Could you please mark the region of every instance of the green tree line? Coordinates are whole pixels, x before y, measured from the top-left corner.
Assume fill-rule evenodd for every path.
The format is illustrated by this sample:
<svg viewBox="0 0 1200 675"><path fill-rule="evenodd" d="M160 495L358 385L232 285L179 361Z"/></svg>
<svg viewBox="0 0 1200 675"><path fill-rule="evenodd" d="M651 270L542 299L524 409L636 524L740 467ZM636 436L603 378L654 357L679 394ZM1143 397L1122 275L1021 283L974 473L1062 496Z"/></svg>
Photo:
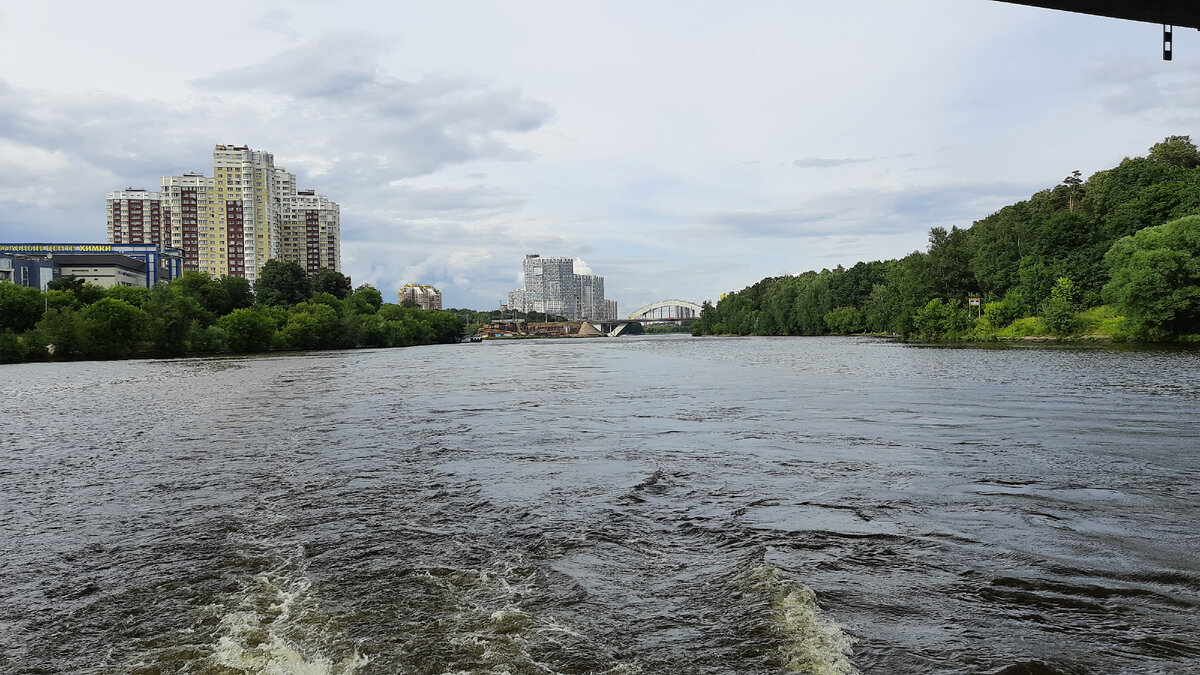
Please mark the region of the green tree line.
<svg viewBox="0 0 1200 675"><path fill-rule="evenodd" d="M1119 165L1083 180L1077 170L1057 186L1005 207L965 229L934 227L929 231L928 248L895 260L860 262L851 267L766 279L723 298L718 304L705 303L701 317L693 326L693 334L818 335L822 334L891 333L914 339L965 339L1042 334L1068 336L1097 330L1118 338L1157 341L1200 339L1200 160L1200 153L1188 136L1172 136L1151 147L1147 157L1125 158ZM981 297L981 308L968 307L968 297Z"/></svg>
<svg viewBox="0 0 1200 675"><path fill-rule="evenodd" d="M259 352L275 349L339 349L359 347L389 347L452 342L463 335L463 324L452 312L430 311L384 303L380 292L367 284L353 290L350 278L334 270L321 270L311 277L295 262L267 261L253 287L243 277L214 278L199 272L185 272L173 281L148 288L117 287L103 288L70 276L51 281L46 291L0 282L0 362L87 359L115 359L139 356L174 356L228 352Z"/></svg>

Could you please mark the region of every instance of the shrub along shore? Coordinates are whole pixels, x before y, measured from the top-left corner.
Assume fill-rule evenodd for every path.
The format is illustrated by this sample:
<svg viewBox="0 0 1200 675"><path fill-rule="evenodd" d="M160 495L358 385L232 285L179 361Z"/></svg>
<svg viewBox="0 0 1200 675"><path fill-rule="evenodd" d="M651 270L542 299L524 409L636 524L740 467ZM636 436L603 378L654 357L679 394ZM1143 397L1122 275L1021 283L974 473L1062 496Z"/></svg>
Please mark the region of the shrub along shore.
<svg viewBox="0 0 1200 675"><path fill-rule="evenodd" d="M799 335L886 333L912 340L994 340L1031 338L1135 340L1153 342L1200 342L1200 153L1188 136L1171 136L1151 148L1147 157L1125 158L1117 167L1096 173L1084 181L1077 170L1058 185L995 212L966 229L932 227L927 248L896 260L861 262L851 267L766 279L722 298L716 306L706 302L692 334ZM969 298L980 298L980 307L970 306Z"/></svg>
<svg viewBox="0 0 1200 675"><path fill-rule="evenodd" d="M0 362L158 357L222 353L251 353L279 349L342 349L360 347L390 347L453 342L463 335L463 323L451 312L384 303L380 292L367 284L352 290L350 277L325 269L310 278L297 263L267 262L253 288L245 279L234 277L215 279L201 272L184 272L179 278L152 288L99 287L69 276L54 280L45 292L8 283L0 283Z"/></svg>

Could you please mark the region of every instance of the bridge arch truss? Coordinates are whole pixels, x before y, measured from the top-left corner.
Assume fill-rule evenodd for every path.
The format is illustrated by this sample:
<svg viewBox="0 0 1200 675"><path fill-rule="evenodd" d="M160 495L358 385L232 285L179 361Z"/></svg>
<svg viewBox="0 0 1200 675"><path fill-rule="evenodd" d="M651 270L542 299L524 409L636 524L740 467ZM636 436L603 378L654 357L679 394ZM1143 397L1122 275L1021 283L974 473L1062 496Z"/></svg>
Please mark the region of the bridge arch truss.
<svg viewBox="0 0 1200 675"><path fill-rule="evenodd" d="M628 320L655 321L675 321L699 318L702 308L699 304L684 300L669 299L648 304L629 315Z"/></svg>

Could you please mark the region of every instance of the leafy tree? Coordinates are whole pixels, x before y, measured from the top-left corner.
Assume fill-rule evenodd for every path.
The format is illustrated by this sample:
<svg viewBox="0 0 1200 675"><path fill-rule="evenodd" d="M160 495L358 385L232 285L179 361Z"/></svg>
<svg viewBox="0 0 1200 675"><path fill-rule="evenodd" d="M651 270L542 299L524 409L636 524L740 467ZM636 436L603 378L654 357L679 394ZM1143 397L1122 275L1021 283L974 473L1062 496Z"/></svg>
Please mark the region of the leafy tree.
<svg viewBox="0 0 1200 675"><path fill-rule="evenodd" d="M863 318L861 312L854 307L840 307L824 315L824 320L830 331L835 334L848 335L863 332Z"/></svg>
<svg viewBox="0 0 1200 675"><path fill-rule="evenodd" d="M1001 301L985 303L983 317L987 325L993 329L1000 329L1007 326L1020 317L1020 309L1018 303L1007 299Z"/></svg>
<svg viewBox="0 0 1200 675"><path fill-rule="evenodd" d="M435 341L442 344L453 343L464 335L464 324L454 313L442 310L426 310L422 318L433 330L435 334Z"/></svg>
<svg viewBox="0 0 1200 675"><path fill-rule="evenodd" d="M800 287L798 281L787 279L780 279L768 285L762 296L759 313L760 329L763 333L772 334L797 334L797 329L792 319Z"/></svg>
<svg viewBox="0 0 1200 675"><path fill-rule="evenodd" d="M890 292L889 300L892 304L890 310L890 330L904 337L914 332L913 316L931 300L933 294L927 280L927 254L914 252L899 260L889 268L887 279Z"/></svg>
<svg viewBox="0 0 1200 675"><path fill-rule="evenodd" d="M355 301L355 307L361 307L363 303L372 307L371 312L361 311L357 313L373 313L379 310L383 303L382 294L372 286L368 284L363 284L358 287L352 296Z"/></svg>
<svg viewBox="0 0 1200 675"><path fill-rule="evenodd" d="M226 347L227 336L224 330L215 325L205 327L200 321L193 321L189 329L187 340L189 351L203 353L212 353L220 351Z"/></svg>
<svg viewBox="0 0 1200 675"><path fill-rule="evenodd" d="M434 330L427 322L421 321L411 316L406 316L402 320L389 322L389 331L393 333L392 344L400 346L411 346L421 344L430 344L435 342L437 336Z"/></svg>
<svg viewBox="0 0 1200 675"><path fill-rule="evenodd" d="M112 298L124 301L133 306L137 307L141 307L144 303L151 289L143 287L134 287L117 285L105 289L105 297Z"/></svg>
<svg viewBox="0 0 1200 675"><path fill-rule="evenodd" d="M337 312L329 305L315 303L301 303L291 308L287 321L279 331L278 338L283 347L297 349L323 349L338 346L341 324Z"/></svg>
<svg viewBox="0 0 1200 675"><path fill-rule="evenodd" d="M329 293L323 292L314 293L309 302L324 305L333 308L339 316L342 315L345 309L345 303Z"/></svg>
<svg viewBox="0 0 1200 675"><path fill-rule="evenodd" d="M1077 331L1077 315L1081 308L1079 304L1079 292L1070 278L1062 277L1057 280L1043 309L1043 319L1053 332L1057 335L1068 335Z"/></svg>
<svg viewBox="0 0 1200 675"><path fill-rule="evenodd" d="M1163 141L1152 146L1149 151L1148 159L1168 166L1192 169L1200 166L1200 153L1188 135L1177 136L1169 136Z"/></svg>
<svg viewBox="0 0 1200 675"><path fill-rule="evenodd" d="M12 363L22 361L24 354L20 340L14 333L7 331L0 331L0 363Z"/></svg>
<svg viewBox="0 0 1200 675"><path fill-rule="evenodd" d="M127 302L113 298L103 298L81 310L80 315L84 322L84 327L89 339L89 355L101 358L126 358L133 352L144 337L143 333L147 322L145 312Z"/></svg>
<svg viewBox="0 0 1200 675"><path fill-rule="evenodd" d="M1020 277L1019 292L1017 296L1022 302L1021 310L1023 315L1030 316L1037 314L1050 295L1050 291L1060 274L1052 266L1052 262L1048 262L1040 256L1031 256L1022 260L1019 272Z"/></svg>
<svg viewBox="0 0 1200 675"><path fill-rule="evenodd" d="M970 326L970 318L966 311L955 301L947 303L936 297L929 302L914 315L913 320L915 332L920 338L933 340L956 337Z"/></svg>
<svg viewBox="0 0 1200 675"><path fill-rule="evenodd" d="M1071 175L1064 179L1063 184L1066 189L1068 200L1068 210L1073 214L1077 202L1082 196L1082 185L1081 172L1078 170L1074 170Z"/></svg>
<svg viewBox="0 0 1200 675"><path fill-rule="evenodd" d="M1003 208L999 211L979 221L971 228L972 240L970 269L984 297L995 298L1003 297L1008 291L1019 284L1019 269L1022 258L1028 252L1032 252L1033 237L1032 233L1031 210L1028 202L1020 202Z"/></svg>
<svg viewBox="0 0 1200 675"><path fill-rule="evenodd" d="M313 293L328 293L342 301L352 293L351 278L333 269L321 268L311 278L311 286Z"/></svg>
<svg viewBox="0 0 1200 675"><path fill-rule="evenodd" d="M263 266L255 283L255 293L258 301L262 304L276 306L288 306L307 301L312 296L312 288L308 276L298 263L291 261L268 260Z"/></svg>
<svg viewBox="0 0 1200 675"><path fill-rule="evenodd" d="M710 301L704 300L701 304L701 311L700 316L692 325L692 334L697 336L707 334L714 334L718 331L715 330L715 309Z"/></svg>
<svg viewBox="0 0 1200 675"><path fill-rule="evenodd" d="M893 299L894 293L893 289L885 283L879 283L874 286L869 297L864 304L863 315L864 323L868 330L875 332L893 332L893 325L896 313L896 307Z"/></svg>
<svg viewBox="0 0 1200 675"><path fill-rule="evenodd" d="M36 289L5 282L0 284L0 332L9 331L20 333L31 330L42 316L45 307L45 303L41 292Z"/></svg>
<svg viewBox="0 0 1200 675"><path fill-rule="evenodd" d="M81 304L85 306L107 297L107 292L105 288L89 282L84 284L82 288L74 293Z"/></svg>
<svg viewBox="0 0 1200 675"><path fill-rule="evenodd" d="M382 296L376 289L369 287L360 287L344 301L345 312L360 315L375 314L382 305Z"/></svg>
<svg viewBox="0 0 1200 675"><path fill-rule="evenodd" d="M194 299L207 314L204 318L205 323L210 324L218 317L228 313L231 309L230 297L226 288L223 284L206 273L197 271L184 271L180 276L170 282L170 286L173 291L182 297Z"/></svg>
<svg viewBox="0 0 1200 675"><path fill-rule="evenodd" d="M424 317L432 312L393 304L385 304L378 313L386 322L384 329L387 335L388 346L409 346L417 344L429 344L438 340L438 333Z"/></svg>
<svg viewBox="0 0 1200 675"><path fill-rule="evenodd" d="M73 274L58 277L47 283L47 290L76 292L82 290L85 283L85 280Z"/></svg>
<svg viewBox="0 0 1200 675"><path fill-rule="evenodd" d="M978 291L978 285L971 270L971 252L968 231L953 226L949 232L941 227L933 227L929 234L929 248L923 275L929 291L933 296L948 299L960 299Z"/></svg>
<svg viewBox="0 0 1200 675"><path fill-rule="evenodd" d="M51 307L37 325L37 330L42 334L38 337L47 345L48 351L57 359L69 359L79 356L87 350L89 342L83 319L77 312L70 308L59 309Z"/></svg>
<svg viewBox="0 0 1200 675"><path fill-rule="evenodd" d="M58 309L70 308L79 310L82 306L74 292L67 290L46 290L43 295L43 300L47 309L53 308Z"/></svg>
<svg viewBox="0 0 1200 675"><path fill-rule="evenodd" d="M224 313L237 309L251 307L254 303L255 297L249 281L242 277L232 276L221 276L219 283L225 291L228 307Z"/></svg>
<svg viewBox="0 0 1200 675"><path fill-rule="evenodd" d="M259 308L244 308L235 310L217 321L217 325L225 334L228 346L235 352L261 352L270 349L276 330L276 323L269 312Z"/></svg>
<svg viewBox="0 0 1200 675"><path fill-rule="evenodd" d="M1190 216L1156 227L1147 228L1116 242L1105 257L1112 279L1102 290L1105 301L1116 306L1134 325L1136 333L1143 337L1158 340L1200 332L1200 216Z"/></svg>
<svg viewBox="0 0 1200 675"><path fill-rule="evenodd" d="M363 346L370 347L389 347L387 326L388 322L384 317L378 314L369 314L361 318L359 329L359 341Z"/></svg>
<svg viewBox="0 0 1200 675"><path fill-rule="evenodd" d="M60 277L47 283L47 291L66 291L72 293L80 305L88 305L106 296L106 291L103 287L90 283L73 274Z"/></svg>
<svg viewBox="0 0 1200 675"><path fill-rule="evenodd" d="M167 356L176 356L185 353L189 346L194 324L207 325L212 319L211 313L206 311L195 298L178 293L166 286L160 284L151 289L143 305L148 320L146 335L155 354Z"/></svg>

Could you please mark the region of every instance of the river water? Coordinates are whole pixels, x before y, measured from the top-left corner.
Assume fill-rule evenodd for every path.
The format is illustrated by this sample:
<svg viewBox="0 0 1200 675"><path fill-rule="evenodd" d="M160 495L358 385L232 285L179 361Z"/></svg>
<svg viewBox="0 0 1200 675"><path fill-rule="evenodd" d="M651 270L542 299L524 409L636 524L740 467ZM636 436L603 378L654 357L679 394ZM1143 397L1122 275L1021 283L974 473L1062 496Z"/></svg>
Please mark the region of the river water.
<svg viewBox="0 0 1200 675"><path fill-rule="evenodd" d="M235 358L0 366L0 672L541 674L766 673L1200 673L1200 352L1103 348L927 348L865 338L669 338L550 340Z"/></svg>

